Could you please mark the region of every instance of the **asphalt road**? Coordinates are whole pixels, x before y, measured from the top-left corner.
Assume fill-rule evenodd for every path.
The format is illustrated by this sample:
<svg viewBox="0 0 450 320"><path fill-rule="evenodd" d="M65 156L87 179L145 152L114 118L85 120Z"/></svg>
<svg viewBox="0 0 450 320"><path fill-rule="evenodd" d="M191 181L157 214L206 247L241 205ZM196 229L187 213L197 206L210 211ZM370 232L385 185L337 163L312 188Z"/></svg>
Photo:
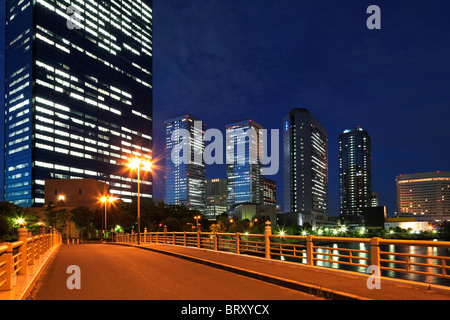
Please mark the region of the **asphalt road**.
<svg viewBox="0 0 450 320"><path fill-rule="evenodd" d="M28 298L30 300L319 300L317 297L232 273L178 258L136 248L122 246L95 244L85 244L81 245L63 245L51 260ZM72 271L68 273L68 267L73 265L79 266L79 279L80 289L68 289L67 284L68 277L72 279L75 275Z"/></svg>

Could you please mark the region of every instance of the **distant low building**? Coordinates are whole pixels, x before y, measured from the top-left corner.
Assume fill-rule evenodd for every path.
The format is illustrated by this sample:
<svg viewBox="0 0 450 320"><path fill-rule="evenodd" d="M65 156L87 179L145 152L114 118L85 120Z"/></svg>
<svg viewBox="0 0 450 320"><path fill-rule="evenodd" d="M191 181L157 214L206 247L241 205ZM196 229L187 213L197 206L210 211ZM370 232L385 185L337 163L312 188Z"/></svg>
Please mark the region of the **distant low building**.
<svg viewBox="0 0 450 320"><path fill-rule="evenodd" d="M397 217L393 218L386 218L385 221L384 226L385 230L389 231L390 229L394 229L397 227L407 230L410 229L414 232L421 232L428 231L429 223L426 221L420 221L413 217Z"/></svg>
<svg viewBox="0 0 450 320"><path fill-rule="evenodd" d="M100 205L100 200L102 196L109 195L109 185L106 183L98 181L94 179L50 179L45 181L45 206L52 205L56 207L72 208L79 207L86 207L91 208Z"/></svg>
<svg viewBox="0 0 450 320"><path fill-rule="evenodd" d="M205 217L210 220L215 220L218 216L227 211L226 200L227 183L225 179L215 178L217 179L206 179L206 202Z"/></svg>
<svg viewBox="0 0 450 320"><path fill-rule="evenodd" d="M277 226L276 207L275 205L265 205L254 203L243 203L235 206L235 213L238 218L242 220L247 219L251 221L257 216L263 217L264 216L268 217L271 223L272 227Z"/></svg>
<svg viewBox="0 0 450 320"><path fill-rule="evenodd" d="M276 181L267 178L263 178L263 204L268 205L275 205L276 207L276 200L277 202L276 195Z"/></svg>
<svg viewBox="0 0 450 320"><path fill-rule="evenodd" d="M364 226L368 229L383 229L384 227L385 220L387 217L387 208L384 206L377 206L375 207L367 207L363 209Z"/></svg>

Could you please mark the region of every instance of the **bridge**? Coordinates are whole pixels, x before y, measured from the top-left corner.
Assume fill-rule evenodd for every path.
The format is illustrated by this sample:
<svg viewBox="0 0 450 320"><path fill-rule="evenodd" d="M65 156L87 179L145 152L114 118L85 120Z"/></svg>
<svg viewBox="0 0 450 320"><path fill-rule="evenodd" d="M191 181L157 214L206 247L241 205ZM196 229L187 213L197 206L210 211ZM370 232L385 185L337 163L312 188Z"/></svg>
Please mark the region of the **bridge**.
<svg viewBox="0 0 450 320"><path fill-rule="evenodd" d="M434 248L428 254L419 254L405 250L400 252L386 251L390 246L435 248L450 249L450 241L418 241L372 238L358 238L272 235L271 225L267 222L265 234L185 232L145 232L138 234L115 235L114 241L95 244L84 244L78 241L62 241L61 235L55 231L32 236L19 228L19 241L0 245L0 299L6 300L234 300L450 300L450 286L437 284L431 279L448 279L450 256L433 254ZM382 275L388 273L423 276L426 281L414 281ZM68 284L72 274L71 266L78 268L80 287L73 289ZM341 246L337 244L351 244L355 246Z"/></svg>

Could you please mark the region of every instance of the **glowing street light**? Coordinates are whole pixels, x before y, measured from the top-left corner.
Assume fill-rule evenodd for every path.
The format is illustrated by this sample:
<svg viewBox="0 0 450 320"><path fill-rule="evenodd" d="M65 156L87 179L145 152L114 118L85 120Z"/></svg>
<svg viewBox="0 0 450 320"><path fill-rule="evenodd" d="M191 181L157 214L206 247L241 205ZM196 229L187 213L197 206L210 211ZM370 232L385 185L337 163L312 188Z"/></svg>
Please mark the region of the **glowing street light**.
<svg viewBox="0 0 450 320"><path fill-rule="evenodd" d="M105 217L104 234L104 238L106 238L107 222L107 203L109 202L110 204L114 202L114 201L118 199L113 197L108 197L104 196L100 198L100 200L103 204L104 202L105 212Z"/></svg>
<svg viewBox="0 0 450 320"><path fill-rule="evenodd" d="M201 219L201 216L199 215L197 216L194 217L194 218L196 221L196 228L198 232L199 230L199 219Z"/></svg>
<svg viewBox="0 0 450 320"><path fill-rule="evenodd" d="M26 225L26 221L22 218L18 218L16 221L17 223L20 227L24 227Z"/></svg>
<svg viewBox="0 0 450 320"><path fill-rule="evenodd" d="M152 171L152 162L151 162L146 159L134 158L129 161L128 166L131 170L137 170L138 185L137 188L137 204L138 226L138 245L140 245L140 172L141 170L146 171Z"/></svg>

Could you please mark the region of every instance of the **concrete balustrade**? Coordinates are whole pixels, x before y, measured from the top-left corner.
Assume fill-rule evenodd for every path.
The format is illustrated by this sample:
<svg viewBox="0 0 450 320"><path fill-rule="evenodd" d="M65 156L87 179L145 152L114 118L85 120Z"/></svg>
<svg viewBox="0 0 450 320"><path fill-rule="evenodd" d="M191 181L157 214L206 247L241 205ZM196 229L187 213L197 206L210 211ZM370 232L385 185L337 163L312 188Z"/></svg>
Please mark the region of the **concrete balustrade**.
<svg viewBox="0 0 450 320"><path fill-rule="evenodd" d="M288 258L292 261L311 266L321 266L325 263L342 266L351 266L366 270L369 266L377 267L381 270L427 275L444 278L450 278L450 256L432 256L408 253L384 251L380 248L392 245L403 246L416 246L450 248L450 242L446 241L398 240L392 239L368 238L328 237L309 235L305 236L273 235L270 221L266 221L264 234L232 233L202 232L168 232L166 225L163 232L147 232L147 228L141 235L141 244L158 243L199 248L217 251L225 251L237 254L254 254L263 256L267 259L284 259ZM137 234L116 234L115 242L137 242ZM368 249L359 249L340 247L331 244L353 243ZM426 270L419 270L419 268L426 268ZM426 262L420 261L426 258ZM435 262L427 262L431 259Z"/></svg>
<svg viewBox="0 0 450 320"><path fill-rule="evenodd" d="M62 238L60 233L50 228L49 233L45 233L45 228L41 227L39 231L39 235L33 236L29 234L27 229L21 227L18 230L18 241L11 243L0 243L0 291L10 291L13 287L13 275L22 276L27 275L28 271L28 266L33 266L40 257L45 254L48 250L62 242Z"/></svg>
<svg viewBox="0 0 450 320"><path fill-rule="evenodd" d="M70 238L72 239L67 238L66 241L66 243L67 245L72 244L72 245L76 244L79 245L77 244L82 244L84 243L83 239L75 238L77 239L73 238Z"/></svg>

